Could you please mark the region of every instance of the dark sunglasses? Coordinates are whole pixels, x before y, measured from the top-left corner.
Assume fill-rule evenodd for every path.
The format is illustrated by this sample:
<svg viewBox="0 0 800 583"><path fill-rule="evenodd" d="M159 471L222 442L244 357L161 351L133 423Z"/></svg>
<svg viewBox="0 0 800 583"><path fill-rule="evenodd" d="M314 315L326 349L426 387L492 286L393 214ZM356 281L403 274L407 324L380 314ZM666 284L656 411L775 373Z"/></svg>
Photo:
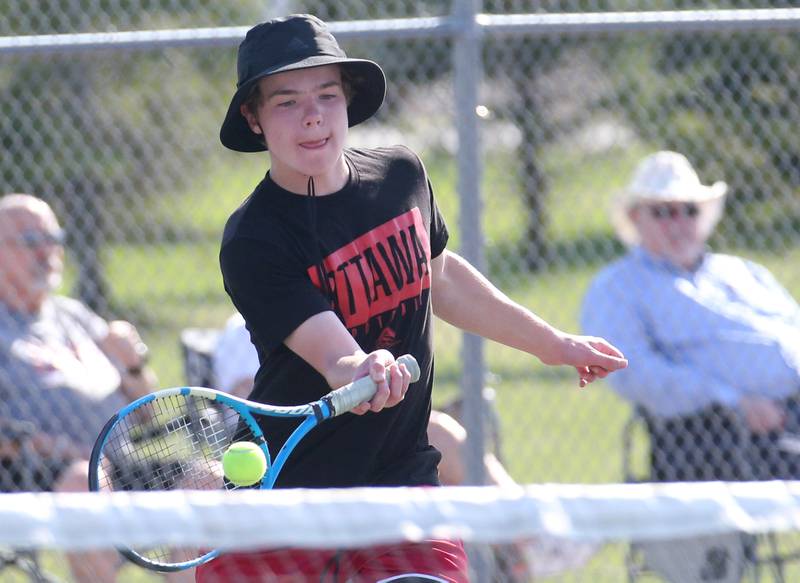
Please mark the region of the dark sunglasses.
<svg viewBox="0 0 800 583"><path fill-rule="evenodd" d="M66 236L64 230L59 230L52 232L44 232L37 230L27 230L22 232L17 236L4 239L2 241L32 249L44 246L62 246L65 242Z"/></svg>
<svg viewBox="0 0 800 583"><path fill-rule="evenodd" d="M699 213L699 207L694 203L685 203L681 204L662 204L650 205L649 210L650 214L653 218L661 220L668 219L676 219L680 217L695 218Z"/></svg>

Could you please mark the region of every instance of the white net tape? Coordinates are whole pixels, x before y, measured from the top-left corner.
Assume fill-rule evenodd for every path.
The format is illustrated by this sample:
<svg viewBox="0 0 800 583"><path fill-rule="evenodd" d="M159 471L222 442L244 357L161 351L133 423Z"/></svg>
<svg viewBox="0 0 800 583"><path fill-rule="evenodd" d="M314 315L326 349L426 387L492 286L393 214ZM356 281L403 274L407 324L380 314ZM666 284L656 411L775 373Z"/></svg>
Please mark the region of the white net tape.
<svg viewBox="0 0 800 583"><path fill-rule="evenodd" d="M280 546L317 547L348 547L432 538L460 539L467 542L496 543L546 536L581 541L659 540L734 532L758 533L800 530L800 482L772 482L581 485L547 484L514 488L474 487L325 490L138 492L134 493L10 494L0 496L0 546L20 548L53 548L75 550L149 544L190 545L237 549Z"/></svg>

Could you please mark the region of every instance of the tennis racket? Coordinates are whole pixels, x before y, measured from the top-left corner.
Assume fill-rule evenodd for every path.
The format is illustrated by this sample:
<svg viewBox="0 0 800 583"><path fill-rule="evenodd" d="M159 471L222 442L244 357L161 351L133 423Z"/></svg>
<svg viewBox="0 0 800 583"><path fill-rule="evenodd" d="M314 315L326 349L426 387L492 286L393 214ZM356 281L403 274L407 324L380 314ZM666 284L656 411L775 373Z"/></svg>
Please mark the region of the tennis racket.
<svg viewBox="0 0 800 583"><path fill-rule="evenodd" d="M222 457L232 442L249 441L259 446L267 461L267 470L260 484L251 487L266 489L272 488L286 461L302 438L321 422L349 411L374 395L377 386L368 376L331 392L314 402L296 406L274 406L240 399L216 390L194 387L165 389L140 398L122 409L107 422L96 441L90 458L89 487L91 491L128 491L194 489L237 489L223 477ZM220 550L157 547L153 548L119 548L120 553L139 566L162 572L180 571L208 562L220 554ZM303 419L272 460L262 431L253 415ZM420 369L412 355L398 357L397 362L406 366L414 383L419 379Z"/></svg>

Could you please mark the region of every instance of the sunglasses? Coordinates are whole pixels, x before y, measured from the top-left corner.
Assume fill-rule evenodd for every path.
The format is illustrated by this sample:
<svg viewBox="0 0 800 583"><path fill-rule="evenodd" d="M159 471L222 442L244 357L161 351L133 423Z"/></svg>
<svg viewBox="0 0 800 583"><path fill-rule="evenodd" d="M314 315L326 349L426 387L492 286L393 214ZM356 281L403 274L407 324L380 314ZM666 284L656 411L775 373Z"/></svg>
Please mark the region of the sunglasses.
<svg viewBox="0 0 800 583"><path fill-rule="evenodd" d="M11 237L0 240L4 242L33 249L45 246L61 246L65 244L66 235L63 230L59 230L52 232L44 232L37 230L25 230L15 237Z"/></svg>
<svg viewBox="0 0 800 583"><path fill-rule="evenodd" d="M650 215L654 218L660 220L670 219L674 220L680 217L694 218L698 216L699 212L699 208L697 204L693 203L685 203L681 204L661 204L651 205L648 207Z"/></svg>

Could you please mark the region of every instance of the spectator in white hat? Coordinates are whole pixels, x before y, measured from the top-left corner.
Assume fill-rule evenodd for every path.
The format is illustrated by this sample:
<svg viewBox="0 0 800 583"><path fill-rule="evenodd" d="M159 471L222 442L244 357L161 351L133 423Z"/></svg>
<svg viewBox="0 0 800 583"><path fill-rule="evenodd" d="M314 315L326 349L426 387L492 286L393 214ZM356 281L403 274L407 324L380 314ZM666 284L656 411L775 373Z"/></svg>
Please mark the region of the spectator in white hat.
<svg viewBox="0 0 800 583"><path fill-rule="evenodd" d="M625 256L603 269L591 284L583 303L582 323L585 333L602 335L628 355L630 366L608 380L617 392L644 412L650 428L653 479L669 481L685 480L798 478L800 465L792 437L800 431L797 396L800 389L800 306L764 267L743 258L710 252L706 243L721 216L727 186L722 182L704 186L688 160L681 154L662 150L643 159L627 188L613 203L612 218L618 237L630 248Z"/></svg>

